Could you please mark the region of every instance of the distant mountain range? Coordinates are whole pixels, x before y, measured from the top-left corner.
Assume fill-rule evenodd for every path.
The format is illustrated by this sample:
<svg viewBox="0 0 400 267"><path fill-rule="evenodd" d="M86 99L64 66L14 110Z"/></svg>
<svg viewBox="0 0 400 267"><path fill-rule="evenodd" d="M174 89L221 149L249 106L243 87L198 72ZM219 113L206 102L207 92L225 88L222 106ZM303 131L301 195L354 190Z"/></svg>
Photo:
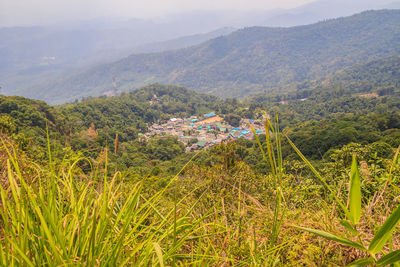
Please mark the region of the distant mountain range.
<svg viewBox="0 0 400 267"><path fill-rule="evenodd" d="M47 95L49 91L43 91L39 88L46 88L51 84L56 84L56 80L69 80L69 78L86 72L93 67L118 60L133 54L163 52L197 45L213 38L226 35L236 28L258 25L263 26L293 26L313 23L331 18L349 15L362 10L384 8L400 8L400 2L367 0L317 0L308 4L292 9L281 9L266 11L221 10L211 11L195 11L171 15L162 19L147 20L137 19L126 20L118 19L98 19L87 21L76 21L69 23L50 26L30 27L18 27L0 28L0 79L1 93L13 95L17 94L49 100L55 98ZM81 93L77 97L93 92L99 94L101 90L94 88ZM146 73L145 81L158 81L159 77L152 74L149 78ZM118 82L122 89L126 89L125 77L120 77ZM134 84L143 85L139 78ZM61 99L56 101L65 101L64 95L57 98ZM105 84L104 88L109 88L109 84ZM54 88L57 94L60 90ZM167 81L172 79L163 79Z"/></svg>
<svg viewBox="0 0 400 267"><path fill-rule="evenodd" d="M328 19L349 16L353 14L368 10L387 9L400 9L400 2L381 1L371 0L317 0L299 7L287 10L283 10L264 19L260 25L269 26L287 26L285 27L309 24Z"/></svg>
<svg viewBox="0 0 400 267"><path fill-rule="evenodd" d="M71 101L82 96L99 95L112 88L112 77L117 77L119 91L127 91L135 87L156 82L183 85L200 92L210 93L224 97L236 97L245 96L255 91L268 90L294 83L323 77L343 68L400 53L400 10L382 10L380 11L370 11L348 17L329 20L310 25L285 28L251 27L236 31L226 36L221 36L194 47L159 53L133 55L111 64L102 65L70 77L34 87L29 91L20 91L19 94L42 99L55 103Z"/></svg>
<svg viewBox="0 0 400 267"><path fill-rule="evenodd" d="M137 46L130 49L132 55L133 50L135 54L151 53L160 52L174 50L182 48L185 48L196 45L217 37L224 36L238 29L230 27L225 27L210 32L185 36L165 41L159 42L150 43L142 45Z"/></svg>
<svg viewBox="0 0 400 267"><path fill-rule="evenodd" d="M146 43L149 39L129 30L127 32L113 33L115 39L102 37L105 33L99 34L93 27L97 29L98 26L87 25L86 30L71 30L67 32L53 32L41 27L0 29L0 36L5 38L0 40L0 84L6 94L19 94L25 90L29 90L33 84L38 84L61 77L69 76L76 74L93 66L120 59L135 53L148 53L183 48L198 44L219 36L226 35L236 29L227 27L204 33L190 35L164 41ZM125 41L121 41L120 35L126 34ZM150 32L149 36L157 35L157 32ZM157 37L163 39L162 35Z"/></svg>
<svg viewBox="0 0 400 267"><path fill-rule="evenodd" d="M0 28L0 78L10 75L17 75L21 72L38 73L70 68L75 69L116 60L134 53L153 52L181 48L199 43L230 32L234 29L227 27L220 29L205 26L202 32L201 27L195 28L174 29L174 23L159 24L151 21L132 20L127 22L111 21L104 24L94 22L75 25L63 26L35 27L22 27Z"/></svg>

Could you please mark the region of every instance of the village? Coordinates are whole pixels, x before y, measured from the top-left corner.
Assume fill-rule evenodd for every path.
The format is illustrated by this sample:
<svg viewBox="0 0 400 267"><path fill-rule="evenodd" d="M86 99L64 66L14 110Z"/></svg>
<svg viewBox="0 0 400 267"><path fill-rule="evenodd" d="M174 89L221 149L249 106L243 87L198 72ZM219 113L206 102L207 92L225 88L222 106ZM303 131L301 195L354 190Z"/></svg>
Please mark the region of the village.
<svg viewBox="0 0 400 267"><path fill-rule="evenodd" d="M256 134L264 133L264 127L261 120L249 120L241 119L240 123L238 127L234 127L225 122L223 118L214 113L209 113L202 116L192 116L188 118L172 118L165 123L161 124L155 123L149 127L149 131L145 135L146 137L167 135L176 136L178 140L184 143L186 147L186 152L194 151L213 146L227 140L233 140L238 138L253 139L253 132L249 124L250 123L256 132Z"/></svg>

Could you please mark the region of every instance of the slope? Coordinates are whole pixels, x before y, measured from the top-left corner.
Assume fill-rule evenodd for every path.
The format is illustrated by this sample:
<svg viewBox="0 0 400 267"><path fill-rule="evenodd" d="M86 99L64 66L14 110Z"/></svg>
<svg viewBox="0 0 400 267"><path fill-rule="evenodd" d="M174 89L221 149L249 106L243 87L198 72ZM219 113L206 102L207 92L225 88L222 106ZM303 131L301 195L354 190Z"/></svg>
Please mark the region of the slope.
<svg viewBox="0 0 400 267"><path fill-rule="evenodd" d="M219 36L228 34L235 29L227 27L204 33L181 36L177 38L161 41L168 37L164 25L160 25L158 31L154 25L152 30L146 31L149 27L138 21L133 21L122 29L116 25L84 25L75 30L76 26L71 26L70 30L60 27L22 27L0 28L0 59L0 84L3 93L11 95L20 95L37 98L37 92L30 93L33 84L40 84L65 76L76 75L85 70L92 67L121 59L132 54L158 52L183 48L198 44ZM175 37L180 33L178 31L171 36ZM107 27L101 31L101 27ZM159 33L164 30L164 34ZM194 27L193 32L197 31Z"/></svg>
<svg viewBox="0 0 400 267"><path fill-rule="evenodd" d="M322 77L348 66L400 53L400 10L382 10L380 11L370 11L348 17L325 21L316 24L287 28L250 27L239 30L229 35L216 38L197 46L179 50L160 53L133 55L114 63L102 65L77 75L32 88L30 96L56 103L72 100L83 96L99 95L112 88L111 77L116 76L119 83L119 89L125 91L141 85L156 82L183 85L200 92L210 93L221 96L244 96L254 91L283 86L292 83Z"/></svg>
<svg viewBox="0 0 400 267"><path fill-rule="evenodd" d="M385 88L396 88L400 89L400 55L397 55L389 57L371 61L364 64L357 65L353 67L345 69L328 78L324 83L328 83L329 85L338 87L340 86L344 87L345 86L353 92L371 92L374 87L377 90Z"/></svg>

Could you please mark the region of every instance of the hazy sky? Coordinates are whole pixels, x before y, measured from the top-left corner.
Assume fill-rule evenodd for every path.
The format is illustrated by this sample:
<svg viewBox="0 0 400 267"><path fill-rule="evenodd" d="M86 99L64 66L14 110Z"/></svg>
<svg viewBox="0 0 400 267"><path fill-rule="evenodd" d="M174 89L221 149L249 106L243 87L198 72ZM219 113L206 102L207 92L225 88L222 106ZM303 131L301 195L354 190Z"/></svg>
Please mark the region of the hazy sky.
<svg viewBox="0 0 400 267"><path fill-rule="evenodd" d="M51 24L59 22L80 19L90 19L98 17L126 17L147 18L163 16L172 13L176 13L194 10L236 9L241 10L266 10L278 8L289 8L298 6L306 3L313 2L313 0L0 0L0 26L35 25Z"/></svg>

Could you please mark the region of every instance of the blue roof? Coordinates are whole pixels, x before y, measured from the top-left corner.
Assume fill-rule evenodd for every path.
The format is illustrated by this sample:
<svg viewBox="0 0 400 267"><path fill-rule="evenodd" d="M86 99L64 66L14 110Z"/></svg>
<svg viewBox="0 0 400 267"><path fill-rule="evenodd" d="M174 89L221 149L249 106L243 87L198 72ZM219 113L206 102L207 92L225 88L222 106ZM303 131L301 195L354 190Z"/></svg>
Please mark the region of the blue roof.
<svg viewBox="0 0 400 267"><path fill-rule="evenodd" d="M241 131L241 134L245 135L251 133L249 131L245 130L246 131Z"/></svg>
<svg viewBox="0 0 400 267"><path fill-rule="evenodd" d="M257 129L256 134L262 133L264 131L260 130L258 130Z"/></svg>
<svg viewBox="0 0 400 267"><path fill-rule="evenodd" d="M238 131L240 129L238 128L234 128L232 129Z"/></svg>
<svg viewBox="0 0 400 267"><path fill-rule="evenodd" d="M212 112L213 113L209 113L204 116L208 117L212 117L216 116L216 114Z"/></svg>
<svg viewBox="0 0 400 267"><path fill-rule="evenodd" d="M195 124L193 123L188 124L191 126L195 126Z"/></svg>
<svg viewBox="0 0 400 267"><path fill-rule="evenodd" d="M251 123L253 123L255 121L252 119L247 120Z"/></svg>

